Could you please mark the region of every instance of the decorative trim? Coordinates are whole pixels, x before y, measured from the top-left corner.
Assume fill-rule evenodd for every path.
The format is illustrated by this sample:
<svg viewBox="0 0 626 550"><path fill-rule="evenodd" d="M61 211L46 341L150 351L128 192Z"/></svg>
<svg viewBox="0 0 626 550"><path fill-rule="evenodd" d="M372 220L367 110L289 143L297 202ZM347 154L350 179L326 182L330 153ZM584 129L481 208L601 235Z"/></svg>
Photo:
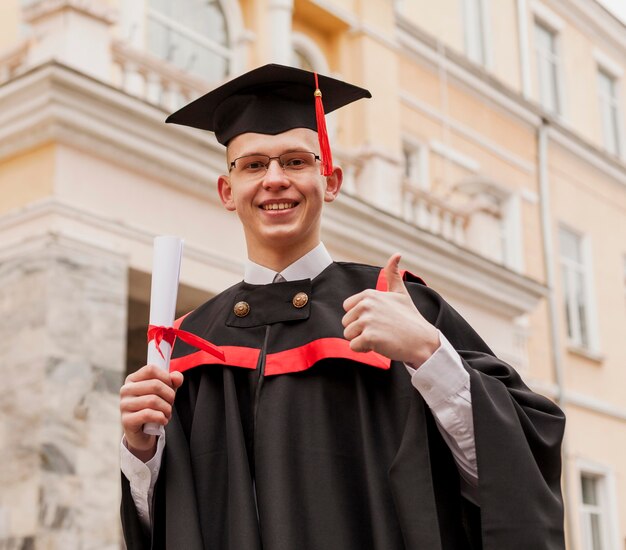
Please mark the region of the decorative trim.
<svg viewBox="0 0 626 550"><path fill-rule="evenodd" d="M7 232L20 226L40 223L42 227L46 227L47 234L70 240L88 247L120 255L127 256L101 239L90 235L84 228L89 228L108 235L115 235L128 241L152 247L153 240L157 234L147 230L101 216L97 212L86 211L57 199L49 198L32 203L25 207L0 216L0 230L5 240L0 250L0 257L8 251L24 246L26 242L34 241L39 238L31 235L24 238L19 238L13 241L7 240ZM244 268L243 263L189 243L185 243L185 257L193 261L231 273L239 278ZM66 225L57 221L60 219L75 222L70 231ZM77 225L81 230L75 229Z"/></svg>
<svg viewBox="0 0 626 550"><path fill-rule="evenodd" d="M530 8L534 16L554 32L559 33L565 28L565 24L562 18L561 18L554 12L537 0L531 0Z"/></svg>
<svg viewBox="0 0 626 550"><path fill-rule="evenodd" d="M218 197L207 184L225 170L223 148L211 134L178 126L162 124L166 114L163 110L109 86L56 62L48 62L4 84L0 90L0 160L50 141L54 141L92 152L117 164L122 164L165 184L218 203Z"/></svg>
<svg viewBox="0 0 626 550"><path fill-rule="evenodd" d="M622 78L624 73L624 67L617 62L610 56L603 51L596 47L593 50L593 56L599 68L610 74L613 78L618 79Z"/></svg>
<svg viewBox="0 0 626 550"><path fill-rule="evenodd" d="M526 202L532 204L536 204L539 202L539 198L537 193L526 188L521 188L519 192L520 193L520 197Z"/></svg>
<svg viewBox="0 0 626 550"><path fill-rule="evenodd" d="M586 143L582 144L575 136L550 126L548 129L549 138L555 143L560 145L575 156L581 159L602 172L616 182L626 186L626 164L615 159L608 160L606 155L597 149Z"/></svg>
<svg viewBox="0 0 626 550"><path fill-rule="evenodd" d="M571 405L579 407L591 412L607 416L615 420L626 422L626 409L618 407L610 403L582 393L565 389L560 404L564 406ZM558 389L556 384L551 383L536 379L527 379L526 381L531 389L536 392L556 400L558 393Z"/></svg>
<svg viewBox="0 0 626 550"><path fill-rule="evenodd" d="M25 22L31 24L37 20L46 17L55 12L72 9L94 18L99 19L106 23L111 24L115 23L118 19L116 10L109 7L97 0L38 0L40 1L22 7L22 17Z"/></svg>
<svg viewBox="0 0 626 550"><path fill-rule="evenodd" d="M526 160L510 152L494 142L485 138L480 134L471 128L451 119L440 111L427 103L419 99L405 91L401 91L399 95L401 102L407 106L445 125L460 135L472 141L497 157L529 175L535 175L535 167L534 163Z"/></svg>
<svg viewBox="0 0 626 550"><path fill-rule="evenodd" d="M626 54L626 40L625 25L616 17L597 1L591 2L588 0L544 0L545 4L550 4L553 9L558 11L563 14L567 14L567 17L578 29L594 36L602 37L604 41L609 40Z"/></svg>
<svg viewBox="0 0 626 550"><path fill-rule="evenodd" d="M626 409L620 408L604 401L588 395L574 391L569 390L565 390L564 397L567 404L575 405L588 410L614 418L614 419L626 422Z"/></svg>
<svg viewBox="0 0 626 550"><path fill-rule="evenodd" d="M455 163L468 171L476 173L480 171L480 163L468 156L438 140L430 140L430 149L442 157Z"/></svg>
<svg viewBox="0 0 626 550"><path fill-rule="evenodd" d="M309 0L314 4L334 17L344 22L348 27L358 27L358 19L350 12L337 6L336 4L328 0Z"/></svg>
<svg viewBox="0 0 626 550"><path fill-rule="evenodd" d="M402 16L398 21L397 31L398 39L401 49L399 53L416 57L419 62L427 61L439 68L445 69L447 75L468 88L481 99L489 101L504 114L508 116L512 115L533 127L537 127L541 122L541 114L536 107L525 101L520 101L519 95L483 71L478 70L476 66L453 52L437 50L434 38L427 35Z"/></svg>

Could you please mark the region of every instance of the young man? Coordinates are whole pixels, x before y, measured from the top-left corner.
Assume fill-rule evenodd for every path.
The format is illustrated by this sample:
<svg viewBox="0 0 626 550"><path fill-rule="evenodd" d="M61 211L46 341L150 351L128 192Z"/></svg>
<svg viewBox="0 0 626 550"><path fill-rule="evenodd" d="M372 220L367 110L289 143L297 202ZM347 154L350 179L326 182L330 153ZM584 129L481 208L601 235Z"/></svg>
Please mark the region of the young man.
<svg viewBox="0 0 626 550"><path fill-rule="evenodd" d="M227 148L228 174L218 178L218 191L225 208L238 214L245 234L248 258L244 279L185 317L181 326L223 348L225 362L177 341L169 374L147 365L128 377L121 391L121 410L125 436L122 449L124 533L129 548L272 550L557 549L563 548L560 451L564 420L561 411L550 401L529 391L512 368L497 359L471 328L444 300L415 277L400 275L396 253L384 268L333 262L319 238L323 204L337 198L342 182L342 170L331 165L316 93L316 74L272 64L247 73L188 105L167 120L211 130ZM318 79L328 111L369 95L368 91L323 76ZM147 436L141 429L146 421L168 425L163 437Z"/></svg>

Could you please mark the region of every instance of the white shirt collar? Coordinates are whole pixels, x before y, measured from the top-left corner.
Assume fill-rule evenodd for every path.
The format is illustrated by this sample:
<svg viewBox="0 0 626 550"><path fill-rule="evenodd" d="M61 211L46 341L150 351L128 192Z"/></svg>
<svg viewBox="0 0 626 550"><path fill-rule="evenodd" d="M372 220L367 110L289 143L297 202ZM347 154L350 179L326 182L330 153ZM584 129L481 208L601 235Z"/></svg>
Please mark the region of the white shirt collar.
<svg viewBox="0 0 626 550"><path fill-rule="evenodd" d="M332 263L332 258L321 241L316 247L280 272L286 281L291 281L305 279L309 278L312 279L318 275ZM259 285L272 283L277 272L248 260L245 264L244 280L246 283Z"/></svg>

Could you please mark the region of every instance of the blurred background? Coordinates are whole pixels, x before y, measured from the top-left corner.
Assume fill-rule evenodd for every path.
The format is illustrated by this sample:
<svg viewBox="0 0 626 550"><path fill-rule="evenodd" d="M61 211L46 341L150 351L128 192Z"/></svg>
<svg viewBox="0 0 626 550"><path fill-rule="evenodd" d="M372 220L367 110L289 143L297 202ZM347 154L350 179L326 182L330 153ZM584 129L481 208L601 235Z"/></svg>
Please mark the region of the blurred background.
<svg viewBox="0 0 626 550"><path fill-rule="evenodd" d="M514 365L533 389L554 399L568 414L563 476L569 549L622 550L626 547L626 241L626 34L624 0L411 0L2 0L0 7L0 332L4 338L0 351L0 550L120 549L118 449L121 435L117 394L125 375L145 363L153 236L175 234L186 240L178 304L181 315L241 278L245 247L238 221L217 199L216 178L226 171L224 151L211 134L163 124L165 115L233 76L268 62L291 64L340 78L370 89L375 96L329 116L331 146L345 175L344 194L324 212L323 239L335 259L382 264L393 251L403 252L403 266L422 277L460 310L500 357Z"/></svg>

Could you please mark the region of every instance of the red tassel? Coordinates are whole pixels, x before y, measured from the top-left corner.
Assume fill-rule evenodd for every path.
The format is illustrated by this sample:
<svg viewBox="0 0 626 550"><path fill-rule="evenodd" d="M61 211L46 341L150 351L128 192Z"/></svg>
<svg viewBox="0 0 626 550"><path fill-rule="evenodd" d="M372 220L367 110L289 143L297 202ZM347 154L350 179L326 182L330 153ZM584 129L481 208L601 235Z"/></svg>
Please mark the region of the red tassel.
<svg viewBox="0 0 626 550"><path fill-rule="evenodd" d="M330 176L333 172L333 164L325 118L324 109L322 99L322 94L319 88L318 81L318 77L317 73L314 73L316 89L314 93L315 99L316 121L317 125L318 137L320 147L321 165L321 174L324 176Z"/></svg>

